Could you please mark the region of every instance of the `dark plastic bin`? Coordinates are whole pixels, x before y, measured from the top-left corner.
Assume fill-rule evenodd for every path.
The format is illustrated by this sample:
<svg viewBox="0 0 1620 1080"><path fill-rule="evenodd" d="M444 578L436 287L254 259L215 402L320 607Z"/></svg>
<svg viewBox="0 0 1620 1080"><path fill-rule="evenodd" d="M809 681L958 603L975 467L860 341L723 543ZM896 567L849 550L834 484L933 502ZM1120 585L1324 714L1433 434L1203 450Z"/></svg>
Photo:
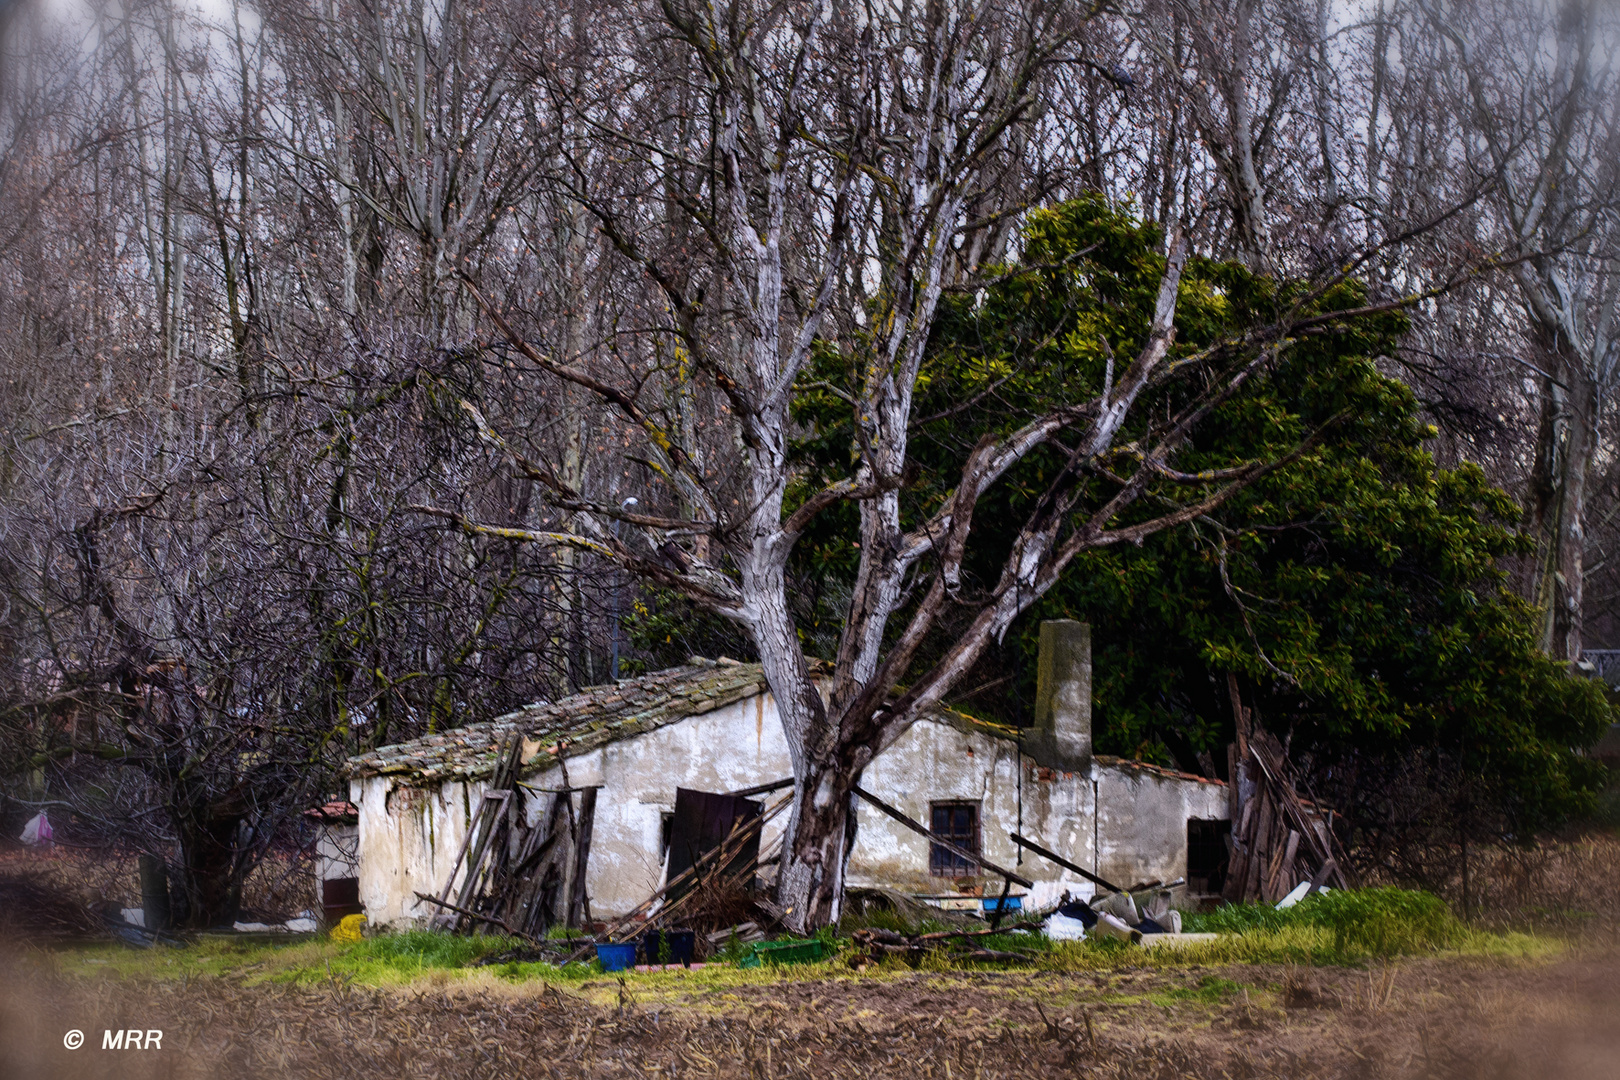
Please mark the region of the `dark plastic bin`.
<svg viewBox="0 0 1620 1080"><path fill-rule="evenodd" d="M629 970L635 966L637 950L635 942L621 944L615 943L600 943L596 945L597 959L604 971L609 972Z"/></svg>
<svg viewBox="0 0 1620 1080"><path fill-rule="evenodd" d="M695 932L690 930L651 930L642 936L642 951L646 964L677 963L688 967L695 959Z"/></svg>

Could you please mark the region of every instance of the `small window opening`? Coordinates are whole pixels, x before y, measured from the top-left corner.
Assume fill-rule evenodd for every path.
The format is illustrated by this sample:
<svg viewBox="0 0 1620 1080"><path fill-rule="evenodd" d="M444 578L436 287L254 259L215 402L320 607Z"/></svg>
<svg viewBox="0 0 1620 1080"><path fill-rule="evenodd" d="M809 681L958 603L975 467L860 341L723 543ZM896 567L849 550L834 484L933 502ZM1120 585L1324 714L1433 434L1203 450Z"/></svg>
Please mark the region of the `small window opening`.
<svg viewBox="0 0 1620 1080"><path fill-rule="evenodd" d="M974 801L931 802L931 832L976 855L980 850L979 804ZM959 855L938 844L930 844L930 872L935 875L950 877L976 876L982 872L978 864Z"/></svg>
<svg viewBox="0 0 1620 1080"><path fill-rule="evenodd" d="M1188 890L1192 895L1212 895L1220 893L1224 887L1229 858L1228 841L1231 830L1230 822L1226 820L1202 819L1189 819L1187 823L1188 858L1187 870Z"/></svg>

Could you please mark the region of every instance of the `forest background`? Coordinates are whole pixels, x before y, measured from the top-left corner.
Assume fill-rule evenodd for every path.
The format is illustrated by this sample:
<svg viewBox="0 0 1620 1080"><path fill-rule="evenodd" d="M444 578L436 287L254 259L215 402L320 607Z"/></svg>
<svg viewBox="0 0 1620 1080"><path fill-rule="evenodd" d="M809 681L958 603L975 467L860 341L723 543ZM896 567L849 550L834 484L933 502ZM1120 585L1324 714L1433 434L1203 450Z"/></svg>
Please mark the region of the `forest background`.
<svg viewBox="0 0 1620 1080"><path fill-rule="evenodd" d="M1601 684L1575 677L1587 652L1618 647L1620 473L1609 450L1617 349L1615 13L1598 3L1287 2L907 5L410 3L6 5L0 84L0 394L8 421L0 467L0 723L8 823L50 809L64 841L160 854L201 926L231 910L245 875L340 783L345 756L702 653L764 659L798 750L800 839L784 872L813 921L834 911L845 799L817 804L933 702L1026 724L1039 618L1082 617L1096 626L1098 749L1222 775L1234 686L1354 829L1366 870L1443 881L1468 842L1516 841L1593 809L1601 777L1581 754L1611 720ZM831 707L807 700L804 653L835 664Z"/></svg>

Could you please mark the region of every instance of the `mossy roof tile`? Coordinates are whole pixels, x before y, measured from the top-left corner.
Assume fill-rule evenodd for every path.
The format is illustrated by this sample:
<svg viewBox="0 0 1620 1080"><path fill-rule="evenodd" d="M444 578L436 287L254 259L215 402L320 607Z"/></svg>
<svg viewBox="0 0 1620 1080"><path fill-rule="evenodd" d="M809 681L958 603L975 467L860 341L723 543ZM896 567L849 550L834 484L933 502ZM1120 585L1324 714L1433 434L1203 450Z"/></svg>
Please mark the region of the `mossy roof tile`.
<svg viewBox="0 0 1620 1080"><path fill-rule="evenodd" d="M718 663L695 658L689 664L614 684L586 689L559 701L537 703L491 720L381 748L349 759L346 772L353 778L405 774L408 783L423 785L452 779L469 780L486 778L493 772L497 748L509 732L516 731L527 739L541 741L540 755L549 758L574 755L742 700L768 689L759 664Z"/></svg>

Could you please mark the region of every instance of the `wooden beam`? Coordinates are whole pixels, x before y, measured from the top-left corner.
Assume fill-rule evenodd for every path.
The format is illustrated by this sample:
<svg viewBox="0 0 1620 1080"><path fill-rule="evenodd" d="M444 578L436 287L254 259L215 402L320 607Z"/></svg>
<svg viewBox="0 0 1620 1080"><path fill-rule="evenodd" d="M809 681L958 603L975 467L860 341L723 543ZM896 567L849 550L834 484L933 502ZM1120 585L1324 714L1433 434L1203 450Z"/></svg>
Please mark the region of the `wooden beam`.
<svg viewBox="0 0 1620 1080"><path fill-rule="evenodd" d="M744 798L768 793L792 786L795 780L791 777L726 793L728 796Z"/></svg>
<svg viewBox="0 0 1620 1080"><path fill-rule="evenodd" d="M1120 893L1126 891L1119 887L1067 860L1042 846L1015 833L1009 833L1010 837L1015 843L1060 866L1078 874L1090 882L1116 893Z"/></svg>
<svg viewBox="0 0 1620 1080"><path fill-rule="evenodd" d="M566 927L573 928L579 927L582 916L586 923L590 921L589 900L586 888L586 877L593 832L597 793L596 786L583 789L574 845L574 864L571 876L571 892L566 919Z"/></svg>
<svg viewBox="0 0 1620 1080"><path fill-rule="evenodd" d="M956 855L1026 888L1033 888L1034 882L1011 871L996 865L983 857L957 845L926 828L908 816L856 785L853 792L873 805L877 809L914 831L922 835Z"/></svg>

